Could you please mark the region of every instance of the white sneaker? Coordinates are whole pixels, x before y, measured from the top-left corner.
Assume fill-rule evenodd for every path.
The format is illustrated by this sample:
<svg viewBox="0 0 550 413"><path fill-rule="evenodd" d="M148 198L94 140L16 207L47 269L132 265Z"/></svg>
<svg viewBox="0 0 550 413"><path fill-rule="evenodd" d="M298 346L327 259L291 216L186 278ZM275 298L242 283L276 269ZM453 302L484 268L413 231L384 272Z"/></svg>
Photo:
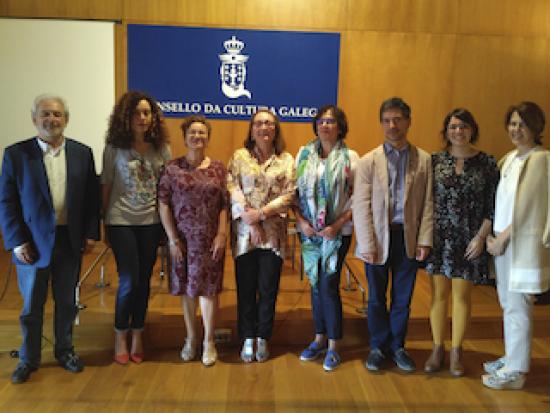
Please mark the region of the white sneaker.
<svg viewBox="0 0 550 413"><path fill-rule="evenodd" d="M484 362L483 367L485 372L491 375L496 373L499 370L503 368L505 364L505 360L504 356L496 360Z"/></svg>
<svg viewBox="0 0 550 413"><path fill-rule="evenodd" d="M485 386L490 388L499 390L506 389L518 390L523 388L526 378L524 374L520 372L506 372L498 371L497 373L484 375L482 377L482 381Z"/></svg>
<svg viewBox="0 0 550 413"><path fill-rule="evenodd" d="M248 338L244 340L243 346L240 355L241 359L246 363L250 363L253 361L254 355L254 351L253 347L254 339L252 338Z"/></svg>
<svg viewBox="0 0 550 413"><path fill-rule="evenodd" d="M196 343L194 339L190 339L186 338L185 342L180 354L182 360L186 362L190 361L194 359L196 355Z"/></svg>
<svg viewBox="0 0 550 413"><path fill-rule="evenodd" d="M259 337L258 336L257 341L256 360L259 362L265 362L269 357L269 352L267 342L267 340Z"/></svg>

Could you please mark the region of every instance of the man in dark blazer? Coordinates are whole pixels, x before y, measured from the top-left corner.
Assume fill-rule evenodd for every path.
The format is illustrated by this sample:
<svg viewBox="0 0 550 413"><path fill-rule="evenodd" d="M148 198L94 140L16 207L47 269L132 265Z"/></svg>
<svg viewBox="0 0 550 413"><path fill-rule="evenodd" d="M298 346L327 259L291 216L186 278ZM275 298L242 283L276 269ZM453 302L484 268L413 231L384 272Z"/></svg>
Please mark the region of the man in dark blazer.
<svg viewBox="0 0 550 413"><path fill-rule="evenodd" d="M23 307L20 318L23 341L19 353L20 361L11 378L14 384L26 382L31 373L39 367L41 358L41 343L44 307L47 297L49 279L51 279L55 310L54 326L55 334L55 356L61 366L72 372L81 372L84 366L82 360L75 354L72 342L72 324L76 315L75 290L79 275L82 252L99 238L99 188L92 152L90 148L63 135L69 116L67 105L61 97L50 95L41 95L36 98L32 110L32 120L38 131L38 136L7 147L4 152L0 182L0 219L5 247L13 252L13 261L17 267L18 283L23 300Z"/></svg>

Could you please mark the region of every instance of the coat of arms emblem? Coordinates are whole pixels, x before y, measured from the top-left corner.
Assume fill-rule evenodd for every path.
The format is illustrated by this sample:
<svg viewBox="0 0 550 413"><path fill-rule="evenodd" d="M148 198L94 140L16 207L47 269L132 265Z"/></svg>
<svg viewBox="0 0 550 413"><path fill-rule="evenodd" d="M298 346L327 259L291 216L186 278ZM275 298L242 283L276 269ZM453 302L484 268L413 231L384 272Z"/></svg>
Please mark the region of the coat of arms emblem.
<svg viewBox="0 0 550 413"><path fill-rule="evenodd" d="M225 96L232 99L244 96L251 98L251 93L245 87L246 76L247 72L245 63L249 58L249 56L240 54L245 45L245 43L232 36L233 37L223 43L227 53L219 55L221 63L220 69L221 85L221 89Z"/></svg>

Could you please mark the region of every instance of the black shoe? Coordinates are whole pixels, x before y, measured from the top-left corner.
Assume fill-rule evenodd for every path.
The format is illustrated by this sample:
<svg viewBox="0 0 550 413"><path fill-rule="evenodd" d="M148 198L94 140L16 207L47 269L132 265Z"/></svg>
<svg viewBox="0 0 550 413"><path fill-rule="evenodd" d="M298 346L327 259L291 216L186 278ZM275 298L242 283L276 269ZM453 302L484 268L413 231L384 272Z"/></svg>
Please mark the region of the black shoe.
<svg viewBox="0 0 550 413"><path fill-rule="evenodd" d="M11 380L13 384L20 384L26 382L29 378L32 372L37 370L37 368L21 361L17 366L13 373L12 372Z"/></svg>
<svg viewBox="0 0 550 413"><path fill-rule="evenodd" d="M408 372L412 372L416 370L416 366L413 360L404 349L405 348L400 348L394 352L393 359L396 365L402 370Z"/></svg>
<svg viewBox="0 0 550 413"><path fill-rule="evenodd" d="M376 348L371 350L367 359L366 364L366 368L370 371L379 371L381 367L381 366L385 359L385 355L384 354L380 349Z"/></svg>
<svg viewBox="0 0 550 413"><path fill-rule="evenodd" d="M65 369L71 372L76 373L82 372L84 368L84 364L83 362L76 353L72 352L68 352L61 356L57 359L59 364Z"/></svg>

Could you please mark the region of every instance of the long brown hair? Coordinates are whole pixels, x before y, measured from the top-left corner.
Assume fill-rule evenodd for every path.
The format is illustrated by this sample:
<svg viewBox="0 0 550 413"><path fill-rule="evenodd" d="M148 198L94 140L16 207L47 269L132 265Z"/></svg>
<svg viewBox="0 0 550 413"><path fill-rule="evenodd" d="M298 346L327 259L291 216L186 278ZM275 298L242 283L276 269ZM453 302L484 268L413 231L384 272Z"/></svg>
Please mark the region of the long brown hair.
<svg viewBox="0 0 550 413"><path fill-rule="evenodd" d="M127 91L119 100L115 106L110 117L109 125L106 138L106 143L118 148L127 149L131 148L134 139L131 127L131 120L136 108L140 101L146 100L151 107L152 121L151 125L145 136L145 141L151 143L157 151L168 143L168 134L166 129L161 111L155 99L145 93L138 91Z"/></svg>

